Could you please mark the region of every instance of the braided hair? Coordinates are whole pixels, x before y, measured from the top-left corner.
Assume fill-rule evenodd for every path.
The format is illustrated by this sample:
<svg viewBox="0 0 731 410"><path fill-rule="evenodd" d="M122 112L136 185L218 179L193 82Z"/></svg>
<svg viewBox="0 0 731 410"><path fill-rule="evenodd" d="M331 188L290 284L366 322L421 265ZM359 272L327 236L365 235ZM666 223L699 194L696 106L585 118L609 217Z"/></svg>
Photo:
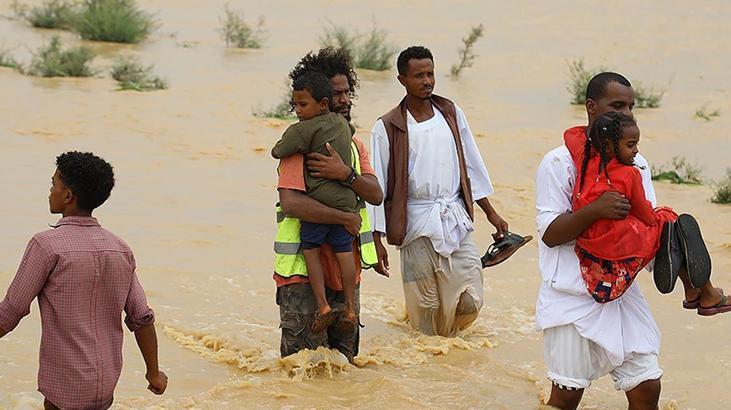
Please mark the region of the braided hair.
<svg viewBox="0 0 731 410"><path fill-rule="evenodd" d="M622 133L622 127L629 125L636 125L635 121L631 116L618 112L609 112L596 119L589 130L588 137L585 143L585 147L581 170L579 192L583 189L584 182L589 161L593 151L600 156L600 161L598 173L604 172L605 176L609 180L607 166L612 159L608 152L607 148L611 147L615 158L620 159L619 143Z"/></svg>

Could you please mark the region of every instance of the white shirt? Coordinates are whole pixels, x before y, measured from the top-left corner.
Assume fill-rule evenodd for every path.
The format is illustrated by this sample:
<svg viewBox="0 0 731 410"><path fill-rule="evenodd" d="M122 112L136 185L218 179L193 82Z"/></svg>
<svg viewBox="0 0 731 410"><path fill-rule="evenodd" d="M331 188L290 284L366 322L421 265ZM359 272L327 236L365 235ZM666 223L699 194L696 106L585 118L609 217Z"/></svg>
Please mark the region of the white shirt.
<svg viewBox="0 0 731 410"><path fill-rule="evenodd" d="M409 146L407 217L406 235L401 247L420 237L427 237L431 240L436 252L445 257L449 257L458 248L460 243L474 228L460 197L460 183L459 164L453 135L444 117L438 109L434 106L434 117L418 123L411 114L407 111L407 126ZM464 113L459 107L455 106L457 115L457 124L463 148L468 176L471 180L473 198L475 201L488 196L494 192L490 179ZM388 165L390 157L388 137L383 122L379 119L373 128L371 134L373 168L385 195L387 190ZM369 207L375 232L386 232L386 223L383 205L376 207Z"/></svg>
<svg viewBox="0 0 731 410"><path fill-rule="evenodd" d="M623 296L611 302L598 304L589 294L579 269L579 261L574 249L575 241L550 248L539 239L539 267L542 278L536 308L536 325L540 330L573 323L581 336L591 340L606 349L610 360L617 367L633 352L659 354L660 334L637 282L633 283ZM571 198L577 171L568 149L563 145L546 154L537 170L536 183L537 231L540 239L555 218L572 210ZM634 160L640 169L646 197L655 207L656 199L651 179L651 171L645 158L638 154Z"/></svg>

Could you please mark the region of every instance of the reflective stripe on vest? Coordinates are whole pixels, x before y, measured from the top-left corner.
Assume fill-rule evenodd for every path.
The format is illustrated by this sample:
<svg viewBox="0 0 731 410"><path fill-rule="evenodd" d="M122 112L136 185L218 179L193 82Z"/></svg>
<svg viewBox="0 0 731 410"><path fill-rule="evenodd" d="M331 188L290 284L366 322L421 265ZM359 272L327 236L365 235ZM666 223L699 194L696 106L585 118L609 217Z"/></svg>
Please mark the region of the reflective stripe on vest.
<svg viewBox="0 0 731 410"><path fill-rule="evenodd" d="M276 219L278 227L274 245L275 259L275 273L283 277L302 276L308 276L306 265L300 242L300 221L295 218L287 217L282 211L278 203L276 209ZM361 268L366 269L374 267L377 263L377 255L368 213L364 206L359 211L362 221L358 239L358 243L361 259ZM357 174L361 173L358 150L355 143L351 143L352 164Z"/></svg>

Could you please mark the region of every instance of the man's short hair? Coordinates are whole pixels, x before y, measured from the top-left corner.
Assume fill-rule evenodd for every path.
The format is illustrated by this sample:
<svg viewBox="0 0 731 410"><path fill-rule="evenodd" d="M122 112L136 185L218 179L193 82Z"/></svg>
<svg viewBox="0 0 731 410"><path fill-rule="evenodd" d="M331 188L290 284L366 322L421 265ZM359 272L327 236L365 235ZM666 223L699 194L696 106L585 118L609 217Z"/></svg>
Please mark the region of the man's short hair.
<svg viewBox="0 0 731 410"><path fill-rule="evenodd" d="M74 194L77 198L77 205L79 209L91 212L105 202L110 195L115 183L113 167L103 159L88 152L84 153L75 151L60 154L56 159L56 164L60 179Z"/></svg>
<svg viewBox="0 0 731 410"><path fill-rule="evenodd" d="M609 83L616 82L627 87L631 87L631 84L627 78L620 74L613 72L603 72L595 75L589 82L587 86L585 98L596 101L604 96L606 92Z"/></svg>
<svg viewBox="0 0 731 410"><path fill-rule="evenodd" d="M411 46L404 50L400 53L397 59L397 70L400 75L406 75L408 70L408 64L411 59L424 59L429 58L433 63L433 56L431 52L428 48L421 46Z"/></svg>
<svg viewBox="0 0 731 410"><path fill-rule="evenodd" d="M292 87L294 91L308 91L315 100L319 102L326 98L330 101L332 101L333 90L328 78L320 72L316 71L307 71L294 79Z"/></svg>
<svg viewBox="0 0 731 410"><path fill-rule="evenodd" d="M289 79L294 80L308 71L319 71L329 79L337 75L344 75L347 79L351 94L354 94L356 88L359 87L359 81L356 72L354 71L351 57L348 51L342 48L325 47L316 52L310 52L303 57L292 70L289 74Z"/></svg>

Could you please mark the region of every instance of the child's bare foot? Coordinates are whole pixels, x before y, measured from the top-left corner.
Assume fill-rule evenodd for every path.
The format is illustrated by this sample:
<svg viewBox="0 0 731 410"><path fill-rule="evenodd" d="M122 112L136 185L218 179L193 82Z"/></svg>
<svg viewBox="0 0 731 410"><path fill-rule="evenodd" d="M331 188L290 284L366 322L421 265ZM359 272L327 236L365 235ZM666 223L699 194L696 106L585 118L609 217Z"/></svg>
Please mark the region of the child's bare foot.
<svg viewBox="0 0 731 410"><path fill-rule="evenodd" d="M345 310L341 316L337 324L337 329L344 333L351 333L355 331L359 323L359 318L353 310Z"/></svg>
<svg viewBox="0 0 731 410"><path fill-rule="evenodd" d="M318 308L319 309L315 312L315 316L311 328L312 331L316 333L326 330L336 319L336 314L329 305L326 304Z"/></svg>

